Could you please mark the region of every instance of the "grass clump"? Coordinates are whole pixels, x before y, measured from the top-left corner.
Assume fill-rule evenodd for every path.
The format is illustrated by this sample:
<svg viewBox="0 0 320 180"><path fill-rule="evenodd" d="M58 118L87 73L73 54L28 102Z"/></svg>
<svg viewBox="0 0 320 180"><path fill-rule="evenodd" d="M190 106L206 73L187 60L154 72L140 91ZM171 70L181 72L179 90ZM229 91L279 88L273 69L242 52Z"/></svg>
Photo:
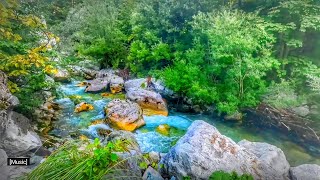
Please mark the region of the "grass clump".
<svg viewBox="0 0 320 180"><path fill-rule="evenodd" d="M125 142L120 140L112 141L108 142L104 147L100 142L99 139L95 139L94 142L81 147L75 142L68 142L61 147L51 155L41 164L34 170L26 176L25 180L35 180L33 179L42 180L53 180L58 179L71 180L78 179L76 180L87 179L102 179L105 175L114 173L118 164L119 164L126 160L121 160L116 152L124 152L127 150Z"/></svg>
<svg viewBox="0 0 320 180"><path fill-rule="evenodd" d="M247 174L239 175L235 172L230 173L222 171L217 171L213 173L209 178L209 180L252 180L254 179L252 175Z"/></svg>

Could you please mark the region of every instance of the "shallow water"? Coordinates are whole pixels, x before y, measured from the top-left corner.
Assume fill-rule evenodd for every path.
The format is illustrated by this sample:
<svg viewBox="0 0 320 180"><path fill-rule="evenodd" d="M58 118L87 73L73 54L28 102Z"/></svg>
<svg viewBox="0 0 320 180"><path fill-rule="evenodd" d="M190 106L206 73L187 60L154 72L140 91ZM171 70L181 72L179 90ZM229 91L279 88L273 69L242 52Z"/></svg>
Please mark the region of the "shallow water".
<svg viewBox="0 0 320 180"><path fill-rule="evenodd" d="M286 155L287 159L292 166L308 163L320 164L320 155L310 153L305 149L292 141L289 137L272 130L261 129L257 128L249 128L236 123L225 122L211 116L186 114L182 113L170 112L169 117L159 116L143 116L147 124L134 132L134 133L142 151L145 152L155 151L162 152L167 152L175 143L178 139L184 135L187 129L194 120L203 120L215 126L223 134L237 142L243 139L246 139L250 141L266 142L274 145L282 149ZM63 94L61 99L56 100L63 108L61 116L54 126L56 128L50 133L60 137L67 136L74 132L78 132L90 138L94 138L99 137L97 131L100 129L110 129L109 125L101 124L90 124L94 121L104 119L104 107L112 100L111 96L106 98L102 97L100 93L96 94L84 92L84 87L80 87L74 86L79 82L75 81L68 84L63 84L59 87L59 91ZM84 101L94 106L94 110L86 112L74 113L74 101L79 102ZM170 132L168 136L166 136L156 132L156 127L162 124L168 124L170 127ZM121 94L116 97L123 97Z"/></svg>

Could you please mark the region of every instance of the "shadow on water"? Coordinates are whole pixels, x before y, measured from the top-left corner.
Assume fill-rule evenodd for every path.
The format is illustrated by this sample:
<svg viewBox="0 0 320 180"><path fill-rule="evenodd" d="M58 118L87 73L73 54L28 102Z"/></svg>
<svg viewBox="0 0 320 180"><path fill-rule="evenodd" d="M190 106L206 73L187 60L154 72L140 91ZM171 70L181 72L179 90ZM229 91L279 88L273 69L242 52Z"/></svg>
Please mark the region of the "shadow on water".
<svg viewBox="0 0 320 180"><path fill-rule="evenodd" d="M157 151L160 152L167 152L185 133L188 128L194 120L203 120L215 126L223 134L237 142L243 139L246 139L250 141L265 142L275 145L283 150L289 162L292 166L308 163L320 164L320 154L312 154L301 146L297 144L291 139L283 134L271 129L264 129L257 127L247 127L239 123L227 122L209 115L179 113L171 111L169 117L159 116L145 116L146 125L142 127L134 132L136 138L143 152ZM61 98L55 101L63 107L59 120L54 124L54 130L50 133L62 138L67 136L74 132L78 132L90 138L99 137L97 133L99 129L111 129L107 124L92 124L93 121L104 119L104 108L112 99L112 97L103 98L99 93L97 94L85 93L84 88L75 86L78 82L75 81L68 84L63 84L59 87L59 91L63 94ZM80 102L84 101L94 106L94 110L85 112L77 113L74 112L76 101ZM161 134L156 131L157 126L167 123L170 127L169 133L166 135ZM307 145L311 148L313 145Z"/></svg>

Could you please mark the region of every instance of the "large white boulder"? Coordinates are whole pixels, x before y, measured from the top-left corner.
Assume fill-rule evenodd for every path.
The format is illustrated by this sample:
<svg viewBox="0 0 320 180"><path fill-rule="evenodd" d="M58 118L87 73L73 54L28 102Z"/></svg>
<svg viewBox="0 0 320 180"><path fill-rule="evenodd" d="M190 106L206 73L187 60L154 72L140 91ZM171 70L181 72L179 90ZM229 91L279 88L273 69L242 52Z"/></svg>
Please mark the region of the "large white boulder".
<svg viewBox="0 0 320 180"><path fill-rule="evenodd" d="M283 152L275 147L270 145L262 145L268 148L265 152L269 155L271 155L270 159L269 159L263 155L258 154L263 151L260 148L261 144L254 144L249 146L248 144L239 145L229 138L223 135L213 126L203 121L198 121L193 122L186 133L167 154L162 160L164 167L164 173L181 179L186 176L190 176L193 179L208 179L213 172L221 170L223 171L230 172L234 171L240 174L251 174L256 179L268 179L272 180L277 179L287 179L288 169L286 160L283 157ZM271 165L276 168L281 167L280 171L269 166ZM274 159L279 158L279 161ZM281 159L285 162L280 162Z"/></svg>

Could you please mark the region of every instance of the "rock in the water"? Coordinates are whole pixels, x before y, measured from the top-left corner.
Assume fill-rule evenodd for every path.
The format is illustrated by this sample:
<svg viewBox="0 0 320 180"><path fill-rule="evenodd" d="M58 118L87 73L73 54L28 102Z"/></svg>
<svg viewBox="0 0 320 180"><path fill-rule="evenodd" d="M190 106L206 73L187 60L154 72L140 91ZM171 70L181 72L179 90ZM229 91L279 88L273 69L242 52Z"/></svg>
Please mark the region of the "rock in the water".
<svg viewBox="0 0 320 180"><path fill-rule="evenodd" d="M159 125L156 129L157 132L163 135L168 136L170 132L170 126L167 124L161 124L163 125Z"/></svg>
<svg viewBox="0 0 320 180"><path fill-rule="evenodd" d="M271 164L277 167L282 167L282 161L280 166L276 160L271 162L267 160L261 161L258 156L249 150L237 144L229 138L223 135L214 127L203 121L194 121L186 133L176 144L161 161L165 166L164 171L171 176L174 176L181 180L185 176L189 176L193 179L207 179L213 172L221 170L223 171L230 172L234 171L240 174L251 174L256 179L273 179L278 177L277 171L275 172L263 172L268 165ZM277 174L276 176L270 177L267 175L272 175ZM269 152L271 155L275 152ZM270 163L268 164L262 164L267 162ZM285 179L286 177L280 178Z"/></svg>
<svg viewBox="0 0 320 180"><path fill-rule="evenodd" d="M153 78L151 79L152 85L151 84L148 88L147 79L148 78L142 78L138 79L135 79L126 81L125 84L125 88L127 92L130 89L143 88L141 89L151 90L161 94L162 96L169 97L169 98L175 96L175 95L173 91L165 87L163 83L159 80L157 80Z"/></svg>
<svg viewBox="0 0 320 180"><path fill-rule="evenodd" d="M104 90L108 85L110 82L110 90L112 93L116 93L121 92L124 86L124 82L123 78L116 75L115 76L115 71L111 70L107 70L103 69L104 70L100 70L96 75L96 79L93 80L89 82L85 90L87 92L98 92Z"/></svg>
<svg viewBox="0 0 320 180"><path fill-rule="evenodd" d="M87 82L81 82L76 85L76 86L80 87L87 86L90 84Z"/></svg>
<svg viewBox="0 0 320 180"><path fill-rule="evenodd" d="M130 131L133 131L138 128L146 124L145 123L145 122L142 115L142 110L137 103L132 102L128 100L125 100L115 99L110 102L106 108L107 120L107 122L111 124L113 126L119 129Z"/></svg>
<svg viewBox="0 0 320 180"><path fill-rule="evenodd" d="M290 168L290 175L292 180L319 180L320 178L320 166L315 164L304 164L299 166Z"/></svg>
<svg viewBox="0 0 320 180"><path fill-rule="evenodd" d="M238 143L238 144L257 156L259 161L260 161L260 167L262 168L262 172L264 173L263 177L268 177L268 179L277 180L288 179L289 175L288 173L289 171L290 166L282 150L274 146L267 143L254 142L246 141L248 140L243 140Z"/></svg>
<svg viewBox="0 0 320 180"><path fill-rule="evenodd" d="M143 113L146 115L159 115L168 116L168 111L166 102L162 98L160 94L153 91L146 90L144 89L138 88L136 89L130 89L127 91L126 98L138 103L143 109Z"/></svg>
<svg viewBox="0 0 320 180"><path fill-rule="evenodd" d="M55 81L60 82L69 82L70 80L70 75L68 71L64 69L57 69L57 70L54 74L53 72L53 77Z"/></svg>
<svg viewBox="0 0 320 180"><path fill-rule="evenodd" d="M76 105L74 112L78 113L84 111L89 111L94 109L93 105L89 104L85 102L81 102L80 104Z"/></svg>
<svg viewBox="0 0 320 180"><path fill-rule="evenodd" d="M160 172L158 172L151 167L149 166L146 170L142 178L144 180L164 180L159 173Z"/></svg>
<svg viewBox="0 0 320 180"><path fill-rule="evenodd" d="M237 112L233 113L234 114L224 116L224 119L227 120L241 121L243 117L243 114L239 112Z"/></svg>
<svg viewBox="0 0 320 180"><path fill-rule="evenodd" d="M123 78L115 75L116 76L111 77L110 82L110 89L111 93L115 94L116 93L122 92L122 90L124 86L124 82Z"/></svg>
<svg viewBox="0 0 320 180"><path fill-rule="evenodd" d="M99 92L103 90L106 90L106 88L109 83L109 78L107 77L103 78L97 78L89 82L88 83L87 88L86 86L85 92Z"/></svg>

